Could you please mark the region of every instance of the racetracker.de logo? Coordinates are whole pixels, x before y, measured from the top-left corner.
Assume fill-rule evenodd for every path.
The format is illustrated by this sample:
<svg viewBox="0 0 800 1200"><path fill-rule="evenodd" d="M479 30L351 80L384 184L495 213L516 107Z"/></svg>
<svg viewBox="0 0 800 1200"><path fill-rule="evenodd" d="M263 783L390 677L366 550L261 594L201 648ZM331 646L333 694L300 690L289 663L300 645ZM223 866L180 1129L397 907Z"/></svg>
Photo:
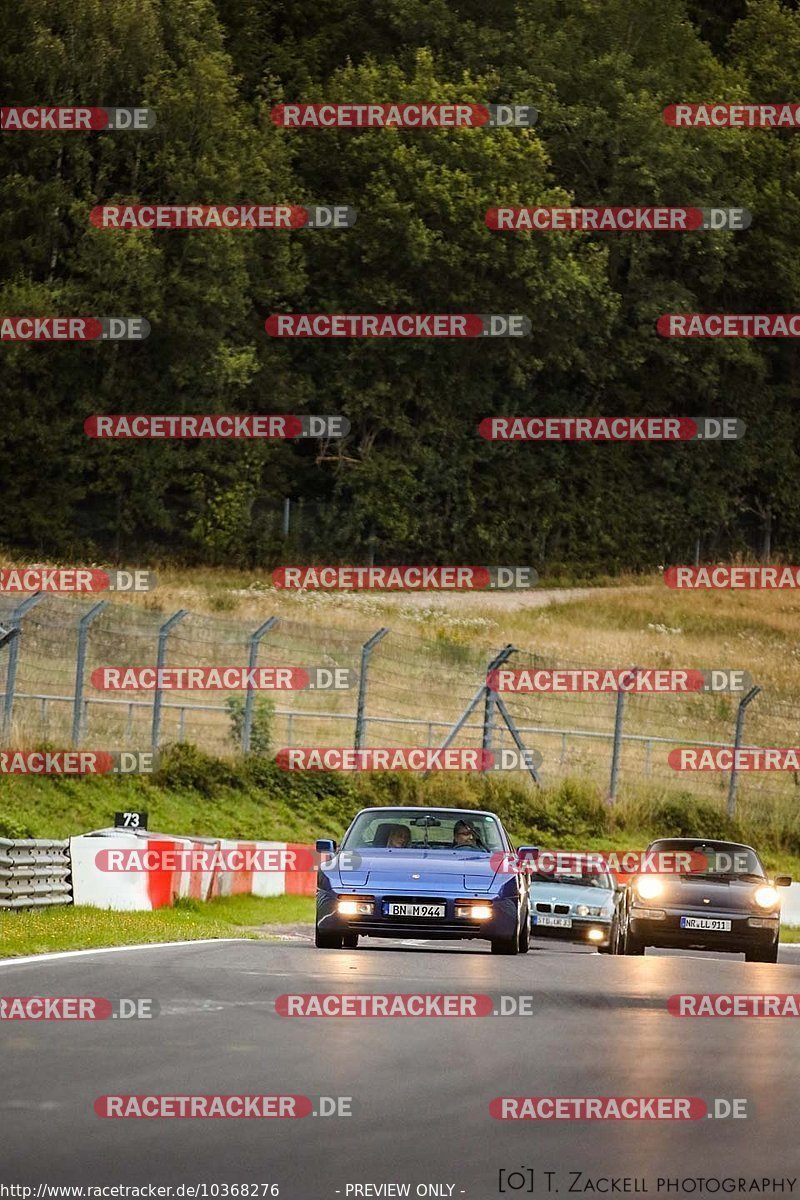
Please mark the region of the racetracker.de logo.
<svg viewBox="0 0 800 1200"><path fill-rule="evenodd" d="M697 1120L711 1116L719 1118L746 1116L746 1099L714 1099L712 1111L703 1099L696 1097L530 1097L497 1097L492 1100L489 1107L491 1116L499 1120Z"/></svg>
<svg viewBox="0 0 800 1200"><path fill-rule="evenodd" d="M622 207L542 208L497 207L488 209L485 214L485 223L490 230L502 231L555 232L585 231L590 232L685 232L727 229L742 230L749 228L753 217L746 208L690 208Z"/></svg>
<svg viewBox="0 0 800 1200"><path fill-rule="evenodd" d="M664 108L662 115L665 124L679 128L730 128L792 128L800 124L800 105L792 103L766 104L727 104L708 102L699 104L673 104Z"/></svg>
<svg viewBox="0 0 800 1200"><path fill-rule="evenodd" d="M598 693L632 692L642 694L720 692L726 691L745 692L753 685L749 673L740 670L652 669L635 667L623 669L574 669L540 670L500 668L487 673L486 686L495 691L519 693L561 693L565 692Z"/></svg>
<svg viewBox="0 0 800 1200"><path fill-rule="evenodd" d="M157 754L152 751L101 751L77 750L51 751L0 749L0 774L53 775L65 775L70 776L120 774L149 774L157 769Z"/></svg>
<svg viewBox="0 0 800 1200"><path fill-rule="evenodd" d="M305 690L346 690L355 685L355 671L347 668L310 667L306 668L272 667L238 667L115 667L97 667L91 674L92 686L99 690L121 691L178 690L275 690L282 691Z"/></svg>
<svg viewBox="0 0 800 1200"><path fill-rule="evenodd" d="M707 994L701 994L678 994L670 996L667 1001L667 1012L676 1017L783 1017L800 1018L800 994Z"/></svg>
<svg viewBox="0 0 800 1200"><path fill-rule="evenodd" d="M151 840L139 846L96 850L95 866L100 872L130 874L158 872L209 873L250 873L265 874L308 873L334 865L337 870L359 870L362 863L359 854L345 851L334 855L303 846L239 844L235 846L207 845L196 844L185 846Z"/></svg>
<svg viewBox="0 0 800 1200"><path fill-rule="evenodd" d="M0 317L0 341L139 341L147 338L151 330L149 322L142 317L43 317L17 316L13 317Z"/></svg>
<svg viewBox="0 0 800 1200"><path fill-rule="evenodd" d="M672 770L687 771L723 771L752 772L775 771L800 771L800 748L728 747L699 749L691 747L679 747L669 752L668 764Z"/></svg>
<svg viewBox="0 0 800 1200"><path fill-rule="evenodd" d="M27 567L0 569L0 593L39 592L66 593L133 592L148 592L157 586L155 573L145 570L122 570L108 571L91 568L62 568Z"/></svg>
<svg viewBox="0 0 800 1200"><path fill-rule="evenodd" d="M97 206L90 213L90 222L100 229L197 230L313 229L318 230L344 229L353 226L357 219L357 210L345 205L262 205L238 202L234 204L201 205L197 204L113 204Z"/></svg>
<svg viewBox="0 0 800 1200"><path fill-rule="evenodd" d="M84 423L84 433L91 438L128 439L253 439L344 438L350 431L350 421L344 416L247 414L173 415L116 414L89 416Z"/></svg>
<svg viewBox="0 0 800 1200"><path fill-rule="evenodd" d="M420 566L372 567L350 566L283 566L273 571L271 577L273 586L278 589L301 590L406 590L410 591L431 590L453 591L466 590L512 590L534 588L538 581L538 574L530 567L499 566L483 567L457 566L434 567Z"/></svg>
<svg viewBox="0 0 800 1200"><path fill-rule="evenodd" d="M378 748L356 749L349 747L296 747L279 749L274 758L277 766L285 770L318 771L459 771L535 770L542 765L542 756L538 751L507 748L494 751L472 748Z"/></svg>
<svg viewBox="0 0 800 1200"><path fill-rule="evenodd" d="M129 998L111 999L99 997L34 997L0 997L0 1020L70 1020L151 1019L159 1015L160 1007L158 1001L152 998Z"/></svg>
<svg viewBox="0 0 800 1200"><path fill-rule="evenodd" d="M63 132L110 131L140 130L153 128L156 123L156 114L152 109L129 107L17 107L0 107L0 131L7 132L51 131Z"/></svg>
<svg viewBox="0 0 800 1200"><path fill-rule="evenodd" d="M657 331L662 337L673 338L793 338L800 337L800 313L772 314L715 314L693 313L670 313L660 316L657 322Z"/></svg>
<svg viewBox="0 0 800 1200"><path fill-rule="evenodd" d="M180 1119L239 1118L279 1119L284 1118L304 1118L312 1115L313 1107L311 1098L301 1095L103 1095L94 1102L94 1110L97 1116L107 1118L176 1118Z"/></svg>
<svg viewBox="0 0 800 1200"><path fill-rule="evenodd" d="M304 313L300 314L272 314L265 321L265 330L269 336L299 338L452 338L519 337L529 335L532 325L527 317L516 314L344 314Z"/></svg>
<svg viewBox="0 0 800 1200"><path fill-rule="evenodd" d="M648 418L644 417L553 417L531 416L495 416L482 419L478 427L479 435L487 440L511 441L663 441L735 440L742 437L745 431L745 423L735 418L685 417Z"/></svg>
<svg viewBox="0 0 800 1200"><path fill-rule="evenodd" d="M538 110L532 106L511 104L478 104L456 103L394 103L291 103L274 106L271 111L271 119L278 127L310 129L336 128L355 129L399 128L408 129L459 128L533 127L538 119Z"/></svg>
<svg viewBox="0 0 800 1200"><path fill-rule="evenodd" d="M550 875L586 875L610 873L624 875L655 874L705 874L709 869L709 855L692 851L559 851L537 850L523 852L494 852L490 860L493 869L504 873Z"/></svg>
<svg viewBox="0 0 800 1200"><path fill-rule="evenodd" d="M664 570L664 582L669 588L690 590L713 589L800 589L800 566L785 565L781 566L717 566L711 567L673 566Z"/></svg>

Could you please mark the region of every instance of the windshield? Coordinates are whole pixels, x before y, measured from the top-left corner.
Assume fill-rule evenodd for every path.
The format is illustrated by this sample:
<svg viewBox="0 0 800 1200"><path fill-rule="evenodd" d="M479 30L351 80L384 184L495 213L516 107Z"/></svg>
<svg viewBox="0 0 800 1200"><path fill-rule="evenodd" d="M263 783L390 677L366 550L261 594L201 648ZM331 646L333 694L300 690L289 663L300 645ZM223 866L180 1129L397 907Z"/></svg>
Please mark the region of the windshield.
<svg viewBox="0 0 800 1200"><path fill-rule="evenodd" d="M342 844L342 849L380 849L404 851L416 851L427 849L462 851L504 851L506 846L497 820L489 815L468 811L399 809L395 810L367 811L358 816Z"/></svg>
<svg viewBox="0 0 800 1200"><path fill-rule="evenodd" d="M613 890L613 884L608 874L604 872L573 873L575 872L533 872L530 877L533 882L549 883L555 886L564 885L587 888L595 888Z"/></svg>
<svg viewBox="0 0 800 1200"><path fill-rule="evenodd" d="M674 839L664 839L653 843L647 849L653 852L679 852L691 854L695 869L681 874L681 878L714 879L734 878L741 879L765 879L765 873L759 858L752 849L743 845L707 842L690 842Z"/></svg>

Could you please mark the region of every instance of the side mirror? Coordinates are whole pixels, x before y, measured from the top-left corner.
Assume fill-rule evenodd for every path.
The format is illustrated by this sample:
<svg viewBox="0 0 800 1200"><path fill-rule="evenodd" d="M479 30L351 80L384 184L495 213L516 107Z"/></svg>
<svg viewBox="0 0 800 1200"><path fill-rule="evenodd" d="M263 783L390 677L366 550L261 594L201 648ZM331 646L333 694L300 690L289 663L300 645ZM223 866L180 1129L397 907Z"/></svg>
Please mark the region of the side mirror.
<svg viewBox="0 0 800 1200"><path fill-rule="evenodd" d="M323 853L333 854L336 850L336 842L332 839L316 839L316 852Z"/></svg>
<svg viewBox="0 0 800 1200"><path fill-rule="evenodd" d="M517 848L517 855L521 858L534 856L539 854L540 848L537 846L525 845Z"/></svg>
<svg viewBox="0 0 800 1200"><path fill-rule="evenodd" d="M774 882L776 887L787 887L791 885L792 881L792 877L789 875L782 875L776 877Z"/></svg>

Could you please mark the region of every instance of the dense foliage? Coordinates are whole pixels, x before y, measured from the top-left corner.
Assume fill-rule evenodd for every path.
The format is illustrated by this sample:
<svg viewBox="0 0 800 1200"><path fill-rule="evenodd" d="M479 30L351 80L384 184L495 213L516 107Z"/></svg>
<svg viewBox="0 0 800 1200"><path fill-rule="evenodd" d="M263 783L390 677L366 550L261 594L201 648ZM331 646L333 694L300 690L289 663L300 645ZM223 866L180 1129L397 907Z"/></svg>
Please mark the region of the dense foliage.
<svg viewBox="0 0 800 1200"><path fill-rule="evenodd" d="M666 104L708 100L792 101L800 92L800 12L775 0L728 4L625 0L326 0L20 0L0 47L3 104L150 105L158 125L147 133L4 134L0 140L0 314L143 315L153 327L144 344L2 344L0 470L4 545L21 554L273 565L282 556L359 561L515 561L609 572L679 560L746 554L790 558L800 553L798 350L793 340L665 340L654 329L660 312L792 312L800 295L800 130L672 130L660 117ZM271 105L291 99L524 101L542 112L535 130L281 130L270 121ZM343 443L96 442L82 433L89 413L344 412L353 430ZM475 433L481 417L506 413L569 415L729 415L746 421L748 436L739 444L586 445L490 444ZM114 200L213 203L237 201L352 204L360 213L356 227L343 232L112 232L90 225L91 207ZM271 340L262 322L271 311L520 312L532 321L528 339L483 342ZM485 208L507 204L744 206L754 213L750 231L682 234L500 234L484 227ZM282 539L282 498L303 499L303 519Z"/></svg>

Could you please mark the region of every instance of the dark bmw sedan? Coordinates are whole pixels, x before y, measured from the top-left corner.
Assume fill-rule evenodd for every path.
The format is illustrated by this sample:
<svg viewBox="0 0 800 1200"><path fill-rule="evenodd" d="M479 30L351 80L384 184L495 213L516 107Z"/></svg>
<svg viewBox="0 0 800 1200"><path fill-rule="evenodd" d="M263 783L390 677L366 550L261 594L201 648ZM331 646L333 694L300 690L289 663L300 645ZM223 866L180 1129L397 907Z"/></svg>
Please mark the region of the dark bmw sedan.
<svg viewBox="0 0 800 1200"><path fill-rule="evenodd" d="M642 955L647 946L685 948L743 953L748 962L777 962L781 899L778 888L790 885L791 876L779 876L770 881L755 850L749 846L718 840L684 839L659 839L648 845L648 851L669 855L682 851L680 861L692 866L685 874L641 874L630 881L626 892L621 930L621 951L629 955Z"/></svg>

